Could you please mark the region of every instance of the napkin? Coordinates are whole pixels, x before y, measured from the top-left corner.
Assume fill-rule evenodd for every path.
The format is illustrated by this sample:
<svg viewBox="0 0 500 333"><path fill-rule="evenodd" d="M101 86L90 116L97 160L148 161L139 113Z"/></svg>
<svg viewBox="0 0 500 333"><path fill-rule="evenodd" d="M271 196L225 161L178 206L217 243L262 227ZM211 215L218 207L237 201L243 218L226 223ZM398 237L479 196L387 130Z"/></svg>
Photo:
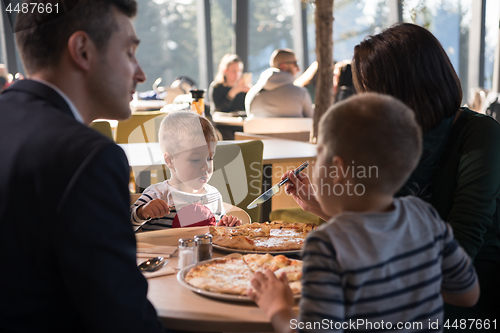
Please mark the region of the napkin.
<svg viewBox="0 0 500 333"><path fill-rule="evenodd" d="M138 242L137 245L137 257L140 258L148 258L154 256L163 256L167 258L171 256L177 250L177 246L165 246L155 245L147 243Z"/></svg>
<svg viewBox="0 0 500 333"><path fill-rule="evenodd" d="M166 266L155 272L143 272L143 275L147 278L152 278L169 275L176 274L177 272L177 270L175 268Z"/></svg>

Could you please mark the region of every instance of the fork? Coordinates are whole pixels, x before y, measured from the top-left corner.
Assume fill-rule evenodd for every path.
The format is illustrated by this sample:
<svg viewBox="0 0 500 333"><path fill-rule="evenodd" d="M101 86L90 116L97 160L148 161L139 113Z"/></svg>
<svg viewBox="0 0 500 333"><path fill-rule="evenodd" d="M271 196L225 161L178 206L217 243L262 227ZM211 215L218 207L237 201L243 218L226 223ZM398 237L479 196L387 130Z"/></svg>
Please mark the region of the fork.
<svg viewBox="0 0 500 333"><path fill-rule="evenodd" d="M172 205L168 207L170 211L175 209L178 210L186 206L197 203L202 203L200 204L206 205L216 201L221 197L220 193L211 193L201 197L199 200L185 203L177 205Z"/></svg>

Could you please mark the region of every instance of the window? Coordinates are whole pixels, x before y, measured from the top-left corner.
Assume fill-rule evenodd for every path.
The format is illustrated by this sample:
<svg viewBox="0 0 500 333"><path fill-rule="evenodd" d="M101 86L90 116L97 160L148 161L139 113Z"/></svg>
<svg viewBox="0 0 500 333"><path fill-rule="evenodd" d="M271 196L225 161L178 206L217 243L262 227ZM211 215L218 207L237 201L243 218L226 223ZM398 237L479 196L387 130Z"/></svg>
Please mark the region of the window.
<svg viewBox="0 0 500 333"><path fill-rule="evenodd" d="M293 38L294 31L292 21L295 12L293 0L253 0L249 2L250 7L249 10L249 52L248 67L245 71L252 72L254 82L258 79L262 71L269 68L269 60L273 51L278 48L287 48L294 49Z"/></svg>
<svg viewBox="0 0 500 333"><path fill-rule="evenodd" d="M334 12L333 35L334 42L333 55L335 61L340 61L353 58L354 47L368 35L376 34L389 26L388 19L389 9L385 0L361 0L357 1L345 0L336 0L334 3ZM314 7L308 7L308 27L309 59L312 63L316 58L315 49L315 36Z"/></svg>
<svg viewBox="0 0 500 333"><path fill-rule="evenodd" d="M441 43L449 58L460 78L464 92L464 98L467 87L468 65L468 53L469 25L471 17L471 0L406 0L403 6L403 20L423 26L433 33Z"/></svg>
<svg viewBox="0 0 500 333"><path fill-rule="evenodd" d="M232 0L210 0L210 10L212 42L213 58L213 74L217 73L220 61L225 54L230 54L234 52L233 42L234 40L234 29L232 23Z"/></svg>
<svg viewBox="0 0 500 333"><path fill-rule="evenodd" d="M486 3L485 42L485 55L484 53L485 61L485 70L484 75L485 81L483 87L488 89L492 89L493 76L494 62L496 49L499 39L499 30L500 8L500 2L497 0L488 0Z"/></svg>
<svg viewBox="0 0 500 333"><path fill-rule="evenodd" d="M138 13L135 23L136 32L141 41L140 45L137 51L137 58L147 77L147 81L137 87L138 92L151 90L154 82L160 76L163 80L161 84L168 87L176 76L187 76L199 83L199 74L197 32L197 15L196 0L138 0Z"/></svg>

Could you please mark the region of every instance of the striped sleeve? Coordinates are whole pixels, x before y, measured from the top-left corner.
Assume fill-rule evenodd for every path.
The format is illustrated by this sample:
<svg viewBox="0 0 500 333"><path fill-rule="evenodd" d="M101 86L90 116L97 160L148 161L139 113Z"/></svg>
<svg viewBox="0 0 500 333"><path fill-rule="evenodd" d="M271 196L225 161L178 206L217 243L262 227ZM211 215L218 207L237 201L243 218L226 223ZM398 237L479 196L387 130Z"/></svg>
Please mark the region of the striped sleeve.
<svg viewBox="0 0 500 333"><path fill-rule="evenodd" d="M332 322L343 322L345 317L344 298L344 294L341 282L341 272L336 257L336 252L326 233L314 232L308 237L304 246L303 257L303 272L302 281L303 287L300 308L299 322L303 324L304 329L298 329L302 332L324 332L326 327L329 330L333 328Z"/></svg>
<svg viewBox="0 0 500 333"><path fill-rule="evenodd" d="M142 206L153 200L158 198L155 192L153 191L149 191L145 190L142 194L137 200L131 207L130 213L131 215L131 221L134 228L134 231L138 230L140 227L151 219L140 219L137 214L137 209Z"/></svg>
<svg viewBox="0 0 500 333"><path fill-rule="evenodd" d="M442 268L443 279L442 284L442 291L449 293L461 294L470 291L475 285L477 278L475 270L472 264L472 261L465 251L461 248L453 237L453 233L450 225L446 222L446 228L444 242Z"/></svg>

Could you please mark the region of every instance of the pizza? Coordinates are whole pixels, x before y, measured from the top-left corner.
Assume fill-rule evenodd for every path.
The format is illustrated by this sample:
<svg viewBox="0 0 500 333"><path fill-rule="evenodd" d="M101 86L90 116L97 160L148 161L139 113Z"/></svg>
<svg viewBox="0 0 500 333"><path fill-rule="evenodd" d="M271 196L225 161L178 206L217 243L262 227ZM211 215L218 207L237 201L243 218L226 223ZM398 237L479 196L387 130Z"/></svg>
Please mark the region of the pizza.
<svg viewBox="0 0 500 333"><path fill-rule="evenodd" d="M277 277L280 277L282 273L285 273L291 289L294 294L301 294L301 285L300 280L302 273L302 261L290 259L282 255L273 256L269 254L248 254L238 257L229 257L214 259L194 267L189 270L184 279L184 281L192 286L203 290L208 291L226 294L241 295L246 295L247 289L251 287L250 281L256 272L264 272L268 269L274 272Z"/></svg>
<svg viewBox="0 0 500 333"><path fill-rule="evenodd" d="M247 224L232 228L210 226L209 231L213 237L213 244L223 247L232 249L261 252L278 251L287 251L300 250L304 244L307 234L317 226L315 224L307 223L266 222L264 223L255 223Z"/></svg>

